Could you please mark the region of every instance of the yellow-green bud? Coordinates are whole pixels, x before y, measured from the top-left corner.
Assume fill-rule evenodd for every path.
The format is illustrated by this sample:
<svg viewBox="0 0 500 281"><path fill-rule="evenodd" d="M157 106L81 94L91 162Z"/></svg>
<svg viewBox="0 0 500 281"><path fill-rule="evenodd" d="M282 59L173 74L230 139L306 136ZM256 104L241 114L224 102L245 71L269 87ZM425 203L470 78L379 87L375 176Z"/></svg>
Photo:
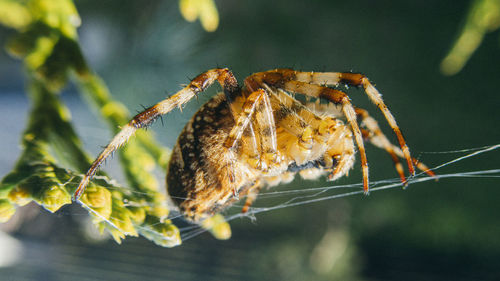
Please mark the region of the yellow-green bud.
<svg viewBox="0 0 500 281"><path fill-rule="evenodd" d="M231 229L229 223L226 222L224 218L221 214L217 214L207 219L202 222L202 227L206 229L217 239L222 240L226 240L230 238L231 236Z"/></svg>
<svg viewBox="0 0 500 281"><path fill-rule="evenodd" d="M144 208L140 207L127 207L130 213L130 217L134 223L138 224L142 224L144 221L146 216L146 212Z"/></svg>
<svg viewBox="0 0 500 281"><path fill-rule="evenodd" d="M100 186L90 185L80 199L84 204L91 208L103 218L96 217L97 222L103 219L109 219L112 212L111 192L105 188Z"/></svg>
<svg viewBox="0 0 500 281"><path fill-rule="evenodd" d="M0 199L0 223L2 223L6 222L12 217L16 210L15 206L7 200L5 199Z"/></svg>
<svg viewBox="0 0 500 281"><path fill-rule="evenodd" d="M55 212L64 205L71 204L71 197L65 189L57 185L54 185L49 188L45 190L41 198L41 204L43 207L51 212Z"/></svg>
<svg viewBox="0 0 500 281"><path fill-rule="evenodd" d="M113 208L113 211L110 218L111 223L115 225L118 229L118 230L122 232L126 235L134 236L138 236L138 234L132 222L131 217L131 213L128 209L124 208Z"/></svg>
<svg viewBox="0 0 500 281"><path fill-rule="evenodd" d="M154 226L155 231L156 231L162 235L157 235L151 236L153 241L154 242L159 245L165 247L172 247L180 245L182 242L180 237L180 233L177 227L174 225L170 223L164 223Z"/></svg>
<svg viewBox="0 0 500 281"><path fill-rule="evenodd" d="M32 201L32 199L31 195L28 190L25 189L21 186L17 186L10 191L8 195L8 199L12 202L20 206L23 206L27 204Z"/></svg>

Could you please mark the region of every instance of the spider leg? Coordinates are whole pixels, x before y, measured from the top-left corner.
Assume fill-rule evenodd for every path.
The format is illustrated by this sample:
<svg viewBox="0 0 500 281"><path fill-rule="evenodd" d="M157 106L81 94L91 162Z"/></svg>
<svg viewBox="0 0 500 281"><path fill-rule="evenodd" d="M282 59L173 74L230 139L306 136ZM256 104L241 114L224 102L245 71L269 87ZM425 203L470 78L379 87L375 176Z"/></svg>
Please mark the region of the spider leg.
<svg viewBox="0 0 500 281"><path fill-rule="evenodd" d="M246 200L241 212L244 213L248 212L249 209L255 200L257 198L258 194L262 188L264 186L260 180L258 180L252 185L254 186L250 187L247 193L247 195Z"/></svg>
<svg viewBox="0 0 500 281"><path fill-rule="evenodd" d="M389 153L394 163L396 169L403 183L407 182L406 181L402 165L398 158L404 158L404 155L400 148L391 143L380 129L376 120L370 116L366 110L359 108L355 108L357 115L361 120L361 124L365 126L368 130L361 129L364 137L370 141L374 145L385 150ZM431 177L435 177L435 174L424 164L416 159L412 157L412 161L416 167L431 176Z"/></svg>
<svg viewBox="0 0 500 281"><path fill-rule="evenodd" d="M236 125L232 129L229 134L225 142L225 147L233 151L235 151L239 141L240 141L246 129L251 123L251 119L254 114L259 106L263 104L263 97L266 93L262 88L251 93L246 99L239 114L236 119Z"/></svg>
<svg viewBox="0 0 500 281"><path fill-rule="evenodd" d="M250 89L257 86L261 83L264 82L274 87L282 88L288 82L293 81L316 84L317 85L336 85L341 84L357 86L363 86L365 92L373 103L381 110L393 131L395 132L405 158L407 162L410 175L414 175L415 171L413 165L409 150L400 129L397 124L395 119L385 104L379 91L373 86L365 75L353 73L327 72L301 72L288 69L277 69L273 70L254 74L245 80L245 85Z"/></svg>
<svg viewBox="0 0 500 281"><path fill-rule="evenodd" d="M237 197L237 186L234 184L236 180L234 173L234 164L236 161L237 148L241 149L244 138L242 138L248 127L252 128L249 132L253 132L253 137L255 134L251 121L253 116L258 109L264 102L264 97L266 93L262 88L250 94L245 100L244 104L242 106L241 111L236 119L236 125L231 130L224 143L224 145L228 151L227 155L231 158L228 162L227 171L228 182L233 186L233 195ZM255 159L251 159L254 164L255 166ZM233 114L236 114L236 109ZM255 136L253 140L255 141Z"/></svg>
<svg viewBox="0 0 500 281"><path fill-rule="evenodd" d="M231 131L225 143L226 148L232 151L235 151L238 144L242 138L247 127L253 126L256 127L256 134L254 130L254 141L258 140L260 145L260 159L253 159L258 161L258 163L252 162L251 165L265 171L269 169L272 164L280 163L280 159L278 154L277 145L276 130L273 113L267 92L263 89L258 89L249 95L246 99L242 107L241 113L237 119L236 124Z"/></svg>
<svg viewBox="0 0 500 281"><path fill-rule="evenodd" d="M244 155L248 157L247 161L252 167L257 169L260 164L261 153L259 147L260 149L260 142L258 142L257 136L255 132L254 125L250 122L247 129L244 132L242 138L242 145L241 149L247 151L242 151L240 155Z"/></svg>
<svg viewBox="0 0 500 281"><path fill-rule="evenodd" d="M276 124L274 118L273 109L271 105L269 94L267 94L271 92L264 91L262 98L262 105L257 108L254 121L255 124L258 129L257 131L257 135L260 141L261 149L261 171L269 171L275 165L281 163L281 157L279 154L277 140L276 128Z"/></svg>
<svg viewBox="0 0 500 281"><path fill-rule="evenodd" d="M396 135L407 163L410 175L414 175L415 173L412 159L410 155L409 149L398 125L394 117L385 104L380 93L373 85L365 75L354 73L328 72L294 72L295 80L302 82L311 83L321 85L325 84L328 85L335 85L342 84L356 86L363 86L365 92L373 103L381 110L389 124L395 133ZM284 70L276 70L280 72Z"/></svg>
<svg viewBox="0 0 500 281"><path fill-rule="evenodd" d="M131 136L135 133L137 129L143 128L149 125L160 116L168 113L176 107L180 108L199 93L205 90L216 81L222 86L226 95L232 95L240 90L236 79L231 72L226 68L221 69L219 68L206 71L195 78L184 88L172 96L162 101L138 114L118 132L93 163L83 178L78 187L73 195L73 200L78 200L84 192L87 185L90 181L103 161L113 152L126 143Z"/></svg>

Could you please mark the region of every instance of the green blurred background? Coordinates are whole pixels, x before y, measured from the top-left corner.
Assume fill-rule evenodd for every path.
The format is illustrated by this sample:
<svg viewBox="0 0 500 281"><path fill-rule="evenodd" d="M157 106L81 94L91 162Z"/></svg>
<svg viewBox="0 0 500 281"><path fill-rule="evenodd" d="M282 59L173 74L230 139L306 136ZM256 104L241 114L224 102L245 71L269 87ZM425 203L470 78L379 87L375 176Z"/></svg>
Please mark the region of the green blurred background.
<svg viewBox="0 0 500 281"><path fill-rule="evenodd" d="M499 31L488 35L462 71L451 77L440 74L439 65L449 50L463 23L470 5L470 1L236 1L224 0L216 1L220 15L220 27L213 33L204 32L199 23L187 23L179 14L177 1L107 1L76 1L83 22L79 32L83 50L91 66L103 77L116 99L123 102L133 111L139 111L175 92L192 77L215 66L229 67L240 81L251 73L279 67L290 67L310 71L351 71L364 73L377 85L403 130L414 155L432 167L463 155L450 153L440 154L427 153L473 148L500 143L499 115L500 48ZM229 241L217 241L207 233L195 237L172 249L161 248L141 238L127 238L121 246L110 240L97 241L87 238L85 211L71 205L53 215L31 205L1 228L12 236L2 238L2 249L11 255L11 262L0 268L0 280L500 280L500 235L499 180L494 178L455 178L412 185L405 191L397 188L364 196L359 195L261 213L253 220L245 219L232 220L233 236ZM0 55L0 113L2 125L0 142L4 155L0 163L0 176L6 174L12 167L20 151L17 144L30 105L24 95L22 65L2 51ZM73 89L69 88L62 96L72 111L74 121L87 149L95 154L111 138L104 124L95 118ZM217 91L214 87L196 101L191 102L182 114L174 111L151 129L165 146L172 147L183 126L198 107ZM500 152L492 152L442 168L438 173L451 173L499 168ZM396 178L390 159L380 150L368 147L371 180ZM353 103L370 111L378 120L381 116L360 90L349 90ZM325 182L297 181L278 190L325 186ZM339 180L339 184L360 183L361 175L357 164L350 176ZM106 170L118 170L116 161L109 161ZM9 32L1 28L0 33L2 45ZM274 203L262 199L258 206ZM391 133L387 126L381 122L384 132Z"/></svg>

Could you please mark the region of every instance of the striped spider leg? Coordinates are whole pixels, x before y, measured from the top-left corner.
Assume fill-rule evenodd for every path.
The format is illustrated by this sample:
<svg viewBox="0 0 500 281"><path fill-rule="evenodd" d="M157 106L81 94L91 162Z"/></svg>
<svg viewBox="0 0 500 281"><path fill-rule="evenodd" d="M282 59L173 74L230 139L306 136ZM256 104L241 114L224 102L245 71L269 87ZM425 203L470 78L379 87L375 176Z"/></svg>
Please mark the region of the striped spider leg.
<svg viewBox="0 0 500 281"><path fill-rule="evenodd" d="M342 106L342 110L353 132L355 140L359 150L363 174L363 186L366 193L369 189L368 170L368 164L361 131L357 122L355 110L347 94L339 90L326 87L321 85L335 85L342 84L358 86L362 86L372 102L381 110L389 124L397 136L403 155L407 162L410 175L414 175L414 170L413 161L410 155L409 149L393 116L383 101L381 96L377 89L370 83L367 77L361 74L333 72L301 72L288 69L278 69L254 74L246 79L247 87L257 87L264 84L287 91L317 98L322 98L334 103Z"/></svg>
<svg viewBox="0 0 500 281"><path fill-rule="evenodd" d="M376 120L372 117L369 114L365 109L355 108L358 118L360 118L360 124L366 128L361 128L362 133L364 138L374 145L378 147L383 149L390 155L395 167L402 182L405 183L406 179L404 174L403 167L398 158L404 158L404 155L400 148L391 143L380 129ZM430 176L435 177L434 172L429 169L425 164L412 157L412 162L416 167Z"/></svg>
<svg viewBox="0 0 500 281"><path fill-rule="evenodd" d="M180 108L199 93L204 91L216 81L222 86L225 92L229 95L235 92L239 92L239 87L236 79L228 69L215 69L209 70L199 75L195 78L184 88L172 96L160 102L138 114L116 134L109 144L103 150L92 164L80 183L73 196L73 200L78 200L85 191L86 186L95 174L99 167L107 157L127 142L130 137L135 133L137 129L146 127L159 117L168 113L176 107Z"/></svg>
<svg viewBox="0 0 500 281"><path fill-rule="evenodd" d="M254 168L264 173L269 173L271 169L281 164L281 155L277 148L278 146L277 142L276 129L273 112L271 105L270 98L271 93L263 89L258 89L250 94L245 100L235 126L234 126L226 140L225 145L229 150L235 151L238 144L242 140L243 134L247 131L253 134L248 136L254 139L251 140L252 148L254 153L246 154L249 158L245 161ZM256 179L254 183L243 195L247 196L242 212L246 213L260 191L264 184L260 179ZM245 156L245 153L240 152L239 157ZM230 178L232 184L234 179ZM254 132L253 128L257 129Z"/></svg>

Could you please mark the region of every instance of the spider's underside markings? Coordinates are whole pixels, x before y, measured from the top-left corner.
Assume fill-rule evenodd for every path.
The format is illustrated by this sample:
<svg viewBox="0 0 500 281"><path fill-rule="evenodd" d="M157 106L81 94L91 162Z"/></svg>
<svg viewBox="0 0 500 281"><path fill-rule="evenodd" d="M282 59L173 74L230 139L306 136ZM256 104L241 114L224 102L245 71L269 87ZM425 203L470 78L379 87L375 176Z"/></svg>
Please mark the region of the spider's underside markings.
<svg viewBox="0 0 500 281"><path fill-rule="evenodd" d="M364 75L349 73L327 73L299 72L289 69L279 69L253 74L245 79L244 88L240 88L232 73L227 69L212 69L197 76L181 91L138 114L116 135L95 161L84 177L73 197L77 200L84 191L87 184L103 161L130 138L138 128L146 127L157 118L182 105L217 81L225 92L215 96L199 109L183 130L173 151L168 170L167 179L168 191L185 217L196 222L208 217L237 201L237 193L248 197L242 211L248 209L262 187L290 181L297 172L304 178L312 179L329 172L331 180L346 175L353 164L355 151L353 137L360 152L364 191L368 192L368 164L364 147L363 136L388 152L392 157L402 181L406 181L398 157L406 158L410 173L414 174L413 159L396 123L377 91ZM346 84L364 87L366 93L383 113L398 139L401 149L391 144L379 129L377 124L364 110L355 108L345 92L323 86L329 85ZM302 104L287 93L290 92L327 100L339 106L340 111L320 105ZM361 117L365 129L361 130L356 117ZM418 169L426 169L425 165L418 163ZM345 117L347 124L337 118Z"/></svg>
<svg viewBox="0 0 500 281"><path fill-rule="evenodd" d="M311 107L302 104L297 100L293 98L283 90L279 89L276 94L272 96L273 105L279 110L275 110L277 124L298 139L298 143L300 148L311 151L308 156L304 154L302 158L296 151L287 153L295 155L295 159L299 159L298 163L304 162L304 157L320 158L321 148L317 147L328 140L323 137L333 131L342 131L343 122L336 120L334 116L339 114L332 111L331 108L325 108L321 110L317 110L320 106L315 104ZM329 179L334 180L343 175L352 165L354 159L349 157L336 158L339 152L338 146L342 146L344 151L352 151L353 154L355 149L346 143L340 144L337 142L342 142L343 136L339 135L336 143L329 142L328 146L332 148L328 150L328 157L324 157L318 162L312 163L310 162L304 165L295 165L289 166L289 171L299 171L303 178L316 178L316 175L306 175L307 170L299 170L309 167L315 167L322 162L322 167L337 167L330 171ZM311 110L315 110L314 114ZM315 114L321 115L321 117Z"/></svg>
<svg viewBox="0 0 500 281"><path fill-rule="evenodd" d="M347 120L353 131L356 142L360 153L363 176L363 186L366 193L367 193L369 188L368 171L368 164L366 156L366 152L364 146L363 138L356 119L356 115L353 107L348 97L344 92L337 90L309 83L291 80L284 83L283 88L286 90L296 93L300 93L317 98L323 98L337 104L341 104L343 112Z"/></svg>
<svg viewBox="0 0 500 281"><path fill-rule="evenodd" d="M371 84L366 76L362 74L352 73L326 72L300 72L287 69L276 70L271 77L262 74L269 72L258 73L253 75L257 77L252 80L260 80L283 87L283 83L289 82L296 85L288 85L292 88L299 86L308 87L308 83L312 83L318 85L326 85L335 86L339 84L358 86L362 86L372 102L381 110L389 124L395 133L397 137L405 158L407 162L410 175L414 175L415 172L408 147L396 122L395 119L383 101L381 95L377 89ZM329 94L323 98L338 97L338 93L332 95L332 91L325 90ZM362 161L363 161L363 154L362 147L359 147ZM363 168L367 173L367 166L362 164ZM341 99L345 94L339 91ZM342 100L336 102L342 104ZM306 84L295 83L297 82L302 82ZM356 136L356 140L360 137ZM329 88L321 87L325 89ZM358 146L361 144L358 142Z"/></svg>

